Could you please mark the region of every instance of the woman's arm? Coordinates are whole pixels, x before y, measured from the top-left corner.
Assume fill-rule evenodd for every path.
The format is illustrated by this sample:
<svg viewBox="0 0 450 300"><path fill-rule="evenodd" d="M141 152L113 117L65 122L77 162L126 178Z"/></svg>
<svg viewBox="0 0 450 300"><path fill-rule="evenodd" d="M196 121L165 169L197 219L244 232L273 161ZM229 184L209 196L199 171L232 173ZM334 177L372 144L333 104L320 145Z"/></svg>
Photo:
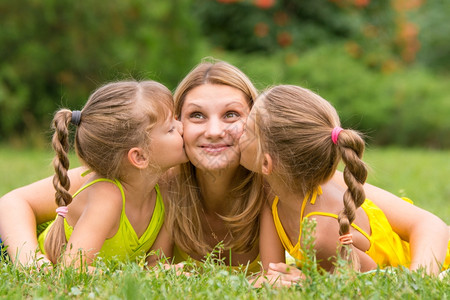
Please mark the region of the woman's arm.
<svg viewBox="0 0 450 300"><path fill-rule="evenodd" d="M56 215L55 211L56 207L54 194L55 192L52 182L52 176L23 187L13 190L0 198L0 235L7 249L9 255L13 261L17 260L22 264L29 264L35 257L38 246L36 232L36 225L50 220L54 219ZM90 176L81 177L81 173L86 170L80 167L69 171L69 175L71 182L70 193L74 193Z"/></svg>

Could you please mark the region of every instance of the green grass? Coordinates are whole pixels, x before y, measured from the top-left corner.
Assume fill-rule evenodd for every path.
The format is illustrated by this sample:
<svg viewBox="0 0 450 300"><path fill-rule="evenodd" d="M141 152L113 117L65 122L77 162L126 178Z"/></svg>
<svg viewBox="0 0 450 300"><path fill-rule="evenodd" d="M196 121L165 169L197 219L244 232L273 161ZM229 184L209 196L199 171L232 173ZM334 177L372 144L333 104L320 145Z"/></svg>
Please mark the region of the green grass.
<svg viewBox="0 0 450 300"><path fill-rule="evenodd" d="M368 148L365 154L364 159L370 167L368 182L400 196L406 196L413 200L415 204L436 214L450 225L450 185L447 180L450 175L450 150L439 151L435 150L396 148ZM0 144L0 196L13 189L30 183L36 180L52 175L53 171L51 163L53 156L52 150L16 149ZM77 159L73 153L70 160L72 166L80 166Z"/></svg>
<svg viewBox="0 0 450 300"><path fill-rule="evenodd" d="M371 169L369 172L368 182L400 196L405 196L413 200L414 204L435 214L445 221L448 224L450 224L450 188L449 180L450 172L450 150L444 150L440 151L434 150L394 148L373 149L369 148L365 154L364 159L368 164Z"/></svg>
<svg viewBox="0 0 450 300"><path fill-rule="evenodd" d="M15 188L29 184L37 180L53 175L54 169L53 171L52 160L54 155L51 149L41 149L15 148L4 145L0 145L0 196ZM75 167L80 165L75 155L71 153L70 158L70 166Z"/></svg>
<svg viewBox="0 0 450 300"><path fill-rule="evenodd" d="M160 266L150 270L144 269L141 263L126 263L111 267L103 265L98 268L101 273L88 274L83 272L78 272L71 268L61 269L57 267L53 271L45 273L32 268L22 270L9 263L0 261L0 297L7 299L20 299L25 298L44 299L158 299L328 299L450 299L450 275L442 280L424 274L420 271L412 273L404 269L393 269L389 271L377 270L371 273L362 274L340 268L338 275L318 272L313 261L307 261L303 268L305 277L301 285L289 287L277 288L267 285L260 288L253 288L248 282L244 274L216 264L213 260L208 259L201 268L190 263L191 276L178 275L172 270L165 270Z"/></svg>
<svg viewBox="0 0 450 300"><path fill-rule="evenodd" d="M172 271L166 271L161 268L149 271L142 268L142 264L128 263L113 267L101 266L102 273L91 275L77 272L69 268L46 273L38 272L32 268L24 271L12 264L0 261L0 299L21 299L25 298L42 299L66 298L87 299L254 299L450 299L450 275L441 280L417 272L411 273L401 269L395 269L391 272L374 272L370 274L360 274L344 271L338 275L320 274L312 269L305 270L306 278L302 286L287 288L275 288L268 286L257 289L251 287L242 273L237 273L209 262L202 267L194 268L192 277L178 276ZM413 199L417 205L433 212L450 224L448 175L450 170L449 151L432 151L428 150L388 148L389 149L368 149L365 157L372 169L368 181L396 194L405 195ZM0 194L52 174L51 160L53 156L50 150L13 149L7 146L0 146ZM74 166L79 164L73 156Z"/></svg>

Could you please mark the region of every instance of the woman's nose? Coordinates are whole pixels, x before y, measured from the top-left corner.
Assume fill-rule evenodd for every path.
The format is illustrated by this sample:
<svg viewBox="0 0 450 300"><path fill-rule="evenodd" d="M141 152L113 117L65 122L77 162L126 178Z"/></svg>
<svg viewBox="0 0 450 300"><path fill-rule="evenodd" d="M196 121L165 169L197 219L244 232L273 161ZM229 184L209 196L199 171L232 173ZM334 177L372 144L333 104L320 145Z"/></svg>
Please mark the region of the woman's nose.
<svg viewBox="0 0 450 300"><path fill-rule="evenodd" d="M208 137L223 137L225 133L225 126L227 125L222 123L219 119L215 118L210 118L207 123L206 125L205 136Z"/></svg>

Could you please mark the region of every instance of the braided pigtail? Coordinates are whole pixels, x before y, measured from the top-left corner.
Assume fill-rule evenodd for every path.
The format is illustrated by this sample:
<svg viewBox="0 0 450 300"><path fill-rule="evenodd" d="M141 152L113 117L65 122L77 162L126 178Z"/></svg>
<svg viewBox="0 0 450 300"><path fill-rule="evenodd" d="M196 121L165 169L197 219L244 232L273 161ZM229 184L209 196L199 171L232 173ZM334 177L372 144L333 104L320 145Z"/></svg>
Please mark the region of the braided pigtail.
<svg viewBox="0 0 450 300"><path fill-rule="evenodd" d="M67 212L67 207L72 201L72 197L69 192L70 182L68 175L69 163L68 152L70 147L69 140L69 132L68 127L70 122L79 123L82 114L78 111L72 112L66 109L60 109L55 115L52 123L54 131L52 142L52 146L56 154L53 160L53 165L55 170L55 174L53 178L53 185L55 189L55 200L58 207L57 212L58 216L48 232L44 245L45 252L52 263L56 264L61 255L62 249L67 242L64 227L64 219Z"/></svg>
<svg viewBox="0 0 450 300"><path fill-rule="evenodd" d="M365 145L363 140L359 134L352 130L343 130L338 127L333 130L332 139L339 149L342 159L345 164L344 173L344 179L348 188L343 196L344 208L338 216L340 240L340 247L339 252L341 257L349 261L353 269L360 270L360 264L353 245L352 237L350 233L350 227L355 218L355 211L361 206L365 200L365 194L363 186L367 178L367 167L361 159L363 154Z"/></svg>

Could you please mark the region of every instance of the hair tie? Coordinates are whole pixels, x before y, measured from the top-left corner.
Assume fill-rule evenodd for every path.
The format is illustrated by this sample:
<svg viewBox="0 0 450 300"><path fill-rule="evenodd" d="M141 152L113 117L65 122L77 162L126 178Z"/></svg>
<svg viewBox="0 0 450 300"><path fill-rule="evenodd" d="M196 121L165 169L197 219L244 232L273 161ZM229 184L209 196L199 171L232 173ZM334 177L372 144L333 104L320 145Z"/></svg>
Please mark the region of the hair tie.
<svg viewBox="0 0 450 300"><path fill-rule="evenodd" d="M352 235L352 234L348 233L350 234L347 234L339 236L339 242L343 245L349 245L353 244Z"/></svg>
<svg viewBox="0 0 450 300"><path fill-rule="evenodd" d="M73 124L76 126L78 126L80 124L81 118L81 111L75 110L76 111L72 111L71 122Z"/></svg>
<svg viewBox="0 0 450 300"><path fill-rule="evenodd" d="M64 218L65 218L68 212L68 210L67 206L60 206L62 207L58 207L56 210L56 213L60 216Z"/></svg>
<svg viewBox="0 0 450 300"><path fill-rule="evenodd" d="M333 143L337 145L338 138L340 133L343 129L343 128L336 126L338 127L334 127L332 131L331 136Z"/></svg>

